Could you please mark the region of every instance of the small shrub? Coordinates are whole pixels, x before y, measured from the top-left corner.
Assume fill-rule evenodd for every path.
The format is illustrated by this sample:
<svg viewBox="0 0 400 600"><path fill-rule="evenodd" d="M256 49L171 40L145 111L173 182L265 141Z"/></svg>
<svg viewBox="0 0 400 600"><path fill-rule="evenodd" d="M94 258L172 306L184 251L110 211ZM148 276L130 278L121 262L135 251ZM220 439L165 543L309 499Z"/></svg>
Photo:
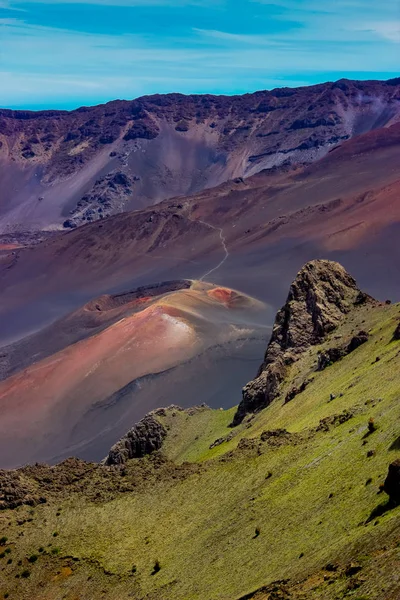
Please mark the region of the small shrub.
<svg viewBox="0 0 400 600"><path fill-rule="evenodd" d="M377 427L376 426L373 418L371 417L368 422L368 432L371 434L376 431Z"/></svg>
<svg viewBox="0 0 400 600"><path fill-rule="evenodd" d="M9 594L7 591L4 595L4 597L6 600L9 596Z"/></svg>
<svg viewBox="0 0 400 600"><path fill-rule="evenodd" d="M154 575L160 571L161 570L161 566L159 560L156 560L154 565L152 575Z"/></svg>
<svg viewBox="0 0 400 600"><path fill-rule="evenodd" d="M8 540L9 539L5 536L2 536L0 539L0 545L5 545Z"/></svg>
<svg viewBox="0 0 400 600"><path fill-rule="evenodd" d="M44 548L43 547L39 547L38 551L39 553L43 553L44 552Z"/></svg>
<svg viewBox="0 0 400 600"><path fill-rule="evenodd" d="M52 537L56 537L60 534L56 531L55 532L54 531L52 535L54 536Z"/></svg>
<svg viewBox="0 0 400 600"><path fill-rule="evenodd" d="M22 571L21 576L23 578L29 578L30 576L30 571L28 569L24 569L26 570Z"/></svg>
<svg viewBox="0 0 400 600"><path fill-rule="evenodd" d="M9 558L7 562L8 565L12 563L12 558Z"/></svg>
<svg viewBox="0 0 400 600"><path fill-rule="evenodd" d="M371 484L373 480L371 479L373 478L368 478L365 484L367 486Z"/></svg>
<svg viewBox="0 0 400 600"><path fill-rule="evenodd" d="M51 551L51 552L53 555L57 555L59 552L59 548L53 548Z"/></svg>
<svg viewBox="0 0 400 600"><path fill-rule="evenodd" d="M133 565L131 571L134 575L135 573L136 575L137 569L136 565Z"/></svg>
<svg viewBox="0 0 400 600"><path fill-rule="evenodd" d="M0 553L0 559L4 558L5 556L5 552L1 552L3 553Z"/></svg>
<svg viewBox="0 0 400 600"><path fill-rule="evenodd" d="M34 554L35 555L31 555L28 559L28 562L32 563L32 564L36 562L38 560L38 556Z"/></svg>
<svg viewBox="0 0 400 600"><path fill-rule="evenodd" d="M260 535L261 531L261 529L258 525L255 529L255 533L254 538L256 538Z"/></svg>
<svg viewBox="0 0 400 600"><path fill-rule="evenodd" d="M5 551L6 554L10 554L11 552L11 548L6 548Z"/></svg>

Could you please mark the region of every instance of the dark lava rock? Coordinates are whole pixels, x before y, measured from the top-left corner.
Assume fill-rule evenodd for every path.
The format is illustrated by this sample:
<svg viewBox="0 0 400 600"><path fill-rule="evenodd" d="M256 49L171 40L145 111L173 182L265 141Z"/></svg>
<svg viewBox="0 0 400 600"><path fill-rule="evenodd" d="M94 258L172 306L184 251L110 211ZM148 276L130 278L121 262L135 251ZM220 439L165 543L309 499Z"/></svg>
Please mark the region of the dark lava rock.
<svg viewBox="0 0 400 600"><path fill-rule="evenodd" d="M0 470L0 510L5 509L13 509L24 504L31 506L35 506L41 503L45 503L46 499L42 496L38 495L36 490L30 485L26 479L22 477L18 471L8 471Z"/></svg>
<svg viewBox="0 0 400 600"><path fill-rule="evenodd" d="M351 577L358 573L362 568L360 565L354 563L350 563L346 568L345 570L345 574L347 577Z"/></svg>
<svg viewBox="0 0 400 600"><path fill-rule="evenodd" d="M331 348L326 350L318 355L318 359L317 370L321 371L342 358L346 356L355 350L364 343L368 341L369 337L368 333L364 331L360 331L356 336L354 336L346 346L342 347Z"/></svg>
<svg viewBox="0 0 400 600"><path fill-rule="evenodd" d="M297 395L303 392L306 388L313 380L312 378L303 381L299 386L295 386L290 389L287 393L285 399L285 404L289 402L294 399Z"/></svg>
<svg viewBox="0 0 400 600"><path fill-rule="evenodd" d="M352 352L360 346L368 341L369 337L368 333L364 331L360 331L357 335L352 338L347 347L347 353L351 353Z"/></svg>
<svg viewBox="0 0 400 600"><path fill-rule="evenodd" d="M156 138L159 133L159 128L155 122L148 118L141 121L136 121L128 131L125 135L123 139L126 141L137 139L146 139L150 140Z"/></svg>
<svg viewBox="0 0 400 600"><path fill-rule="evenodd" d="M63 226L65 228L76 228L77 226L77 225L73 220L69 219L68 219L64 221Z"/></svg>
<svg viewBox="0 0 400 600"><path fill-rule="evenodd" d="M326 432L333 428L334 428L345 423L352 418L353 418L354 414L352 411L344 410L341 414L331 415L320 420L319 424L314 431L319 432Z"/></svg>
<svg viewBox="0 0 400 600"><path fill-rule="evenodd" d="M289 365L295 360L296 356L302 353L312 345L318 344L343 321L344 317L354 306L359 297L360 293L355 281L339 263L326 260L316 260L308 263L300 270L290 288L286 303L277 314L271 338L262 364L255 379L249 382L243 389L243 397L232 422L233 426L238 425L248 413L255 412L268 406L279 394L279 389Z"/></svg>
<svg viewBox="0 0 400 600"><path fill-rule="evenodd" d="M215 440L211 445L210 443L209 449L213 449L213 448L218 446L222 444L223 443L230 441L233 437L233 433L232 433L228 435L229 436L219 438Z"/></svg>
<svg viewBox="0 0 400 600"><path fill-rule="evenodd" d="M399 323L396 328L393 335L393 340L400 340L400 323Z"/></svg>
<svg viewBox="0 0 400 600"><path fill-rule="evenodd" d="M189 129L189 125L187 121L185 120L180 120L177 124L175 128L176 131L181 132L187 132Z"/></svg>
<svg viewBox="0 0 400 600"><path fill-rule="evenodd" d="M139 458L149 454L161 448L163 441L167 434L166 430L163 426L152 414L147 415L138 423L122 438L112 447L107 457L104 461L106 465L115 465L125 463L128 459L135 458Z"/></svg>
<svg viewBox="0 0 400 600"><path fill-rule="evenodd" d="M131 181L129 177L124 173L120 171L118 171L111 175L113 176L109 179L108 184L110 186L116 186L120 185L125 187L129 187L131 183Z"/></svg>
<svg viewBox="0 0 400 600"><path fill-rule="evenodd" d="M302 119L297 119L291 124L290 129L299 129L314 128L322 126L334 126L341 123L341 119L337 113L332 113L327 117L321 117L317 119L312 119L308 118Z"/></svg>
<svg viewBox="0 0 400 600"><path fill-rule="evenodd" d="M396 459L389 465L387 477L386 477L383 488L384 490L389 496L391 502L396 505L400 504L400 459Z"/></svg>

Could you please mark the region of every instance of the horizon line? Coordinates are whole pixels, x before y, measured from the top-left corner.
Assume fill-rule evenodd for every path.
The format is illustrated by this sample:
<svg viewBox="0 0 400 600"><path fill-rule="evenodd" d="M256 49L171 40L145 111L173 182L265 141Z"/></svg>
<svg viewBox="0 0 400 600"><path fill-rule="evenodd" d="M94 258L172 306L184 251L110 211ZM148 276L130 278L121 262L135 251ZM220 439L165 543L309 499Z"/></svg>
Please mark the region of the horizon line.
<svg viewBox="0 0 400 600"><path fill-rule="evenodd" d="M185 93L176 91L164 92L157 92L150 94L145 94L130 98L114 98L105 101L95 102L91 104L78 104L73 108L26 108L19 106L0 106L0 111L36 113L69 113L102 106L115 102L132 102L146 98L165 96L183 96L188 98L193 97L210 96L224 98L233 98L254 95L258 93L272 92L276 90L287 89L298 90L308 88L313 88L330 84L334 84L343 81L355 83L387 83L399 79L400 84L400 74L387 78L369 78L364 79L344 77L338 79L326 80L320 82L303 85L284 85L271 88L257 89L253 91L239 93L231 92L221 93L203 92Z"/></svg>

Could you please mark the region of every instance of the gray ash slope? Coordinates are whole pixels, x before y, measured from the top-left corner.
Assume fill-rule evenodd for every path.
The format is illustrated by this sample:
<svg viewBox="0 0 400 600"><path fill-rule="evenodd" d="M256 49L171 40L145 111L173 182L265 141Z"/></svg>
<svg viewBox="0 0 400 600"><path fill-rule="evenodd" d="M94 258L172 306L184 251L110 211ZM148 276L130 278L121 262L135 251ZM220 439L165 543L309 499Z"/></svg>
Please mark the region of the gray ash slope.
<svg viewBox="0 0 400 600"><path fill-rule="evenodd" d="M386 81L341 81L294 89L285 88L232 97L207 95L187 96L176 94L148 96L131 101L115 101L95 107L84 107L74 111L43 111L39 112L0 110L0 232L34 230L57 226L68 220L77 225L125 210L141 208L167 198L194 193L237 177L249 176L264 169L286 164L308 163L317 160L338 144L356 135L398 122L400 113L400 84L398 79ZM127 182L109 194L105 194L103 189L116 174ZM105 212L100 200L107 204Z"/></svg>

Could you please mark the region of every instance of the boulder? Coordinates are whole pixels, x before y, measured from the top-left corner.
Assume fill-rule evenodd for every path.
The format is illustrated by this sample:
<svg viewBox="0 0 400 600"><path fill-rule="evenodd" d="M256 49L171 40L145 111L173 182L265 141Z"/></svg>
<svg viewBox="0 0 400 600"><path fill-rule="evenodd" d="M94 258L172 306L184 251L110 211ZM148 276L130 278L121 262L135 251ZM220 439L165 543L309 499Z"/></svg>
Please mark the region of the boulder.
<svg viewBox="0 0 400 600"><path fill-rule="evenodd" d="M147 415L138 423L122 438L111 448L108 455L104 461L105 465L118 465L123 464L129 459L142 457L160 449L167 432L163 425L151 414Z"/></svg>
<svg viewBox="0 0 400 600"><path fill-rule="evenodd" d="M336 347L328 349L318 355L317 371L321 371L337 361L351 353L364 343L368 341L369 337L368 333L364 331L360 331L357 335L353 336L349 342L349 343L344 346L340 347Z"/></svg>
<svg viewBox="0 0 400 600"><path fill-rule="evenodd" d="M389 496L391 502L396 505L400 504L400 459L396 459L389 465L387 477L386 477L383 488L384 490Z"/></svg>

